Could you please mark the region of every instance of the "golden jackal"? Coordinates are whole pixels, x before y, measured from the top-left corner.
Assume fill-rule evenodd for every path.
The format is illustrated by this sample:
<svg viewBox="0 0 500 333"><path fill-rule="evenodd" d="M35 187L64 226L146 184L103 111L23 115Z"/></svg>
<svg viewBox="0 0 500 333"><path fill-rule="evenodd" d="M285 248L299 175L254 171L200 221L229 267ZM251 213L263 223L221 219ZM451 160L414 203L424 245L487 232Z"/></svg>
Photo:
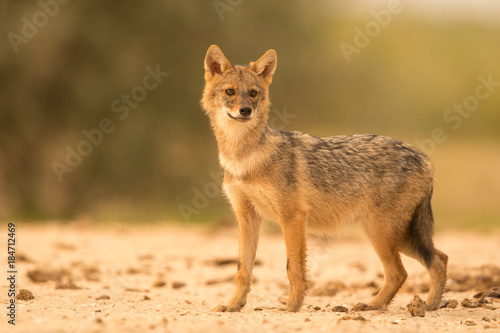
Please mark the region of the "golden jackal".
<svg viewBox="0 0 500 333"><path fill-rule="evenodd" d="M423 153L404 143L388 137L373 135L357 135L320 138L298 132L285 132L268 127L270 107L269 89L277 64L277 53L270 49L258 60L247 66L232 66L218 46L212 45L207 52L204 65L206 82L201 103L209 118L218 146L220 163L224 171L223 187L237 218L239 227L239 254L236 291L228 304L216 307L213 311L238 311L245 305L251 282L261 220L269 219L281 224L286 246L286 266L291 289L285 310L294 312L300 309L306 293L306 232L325 234L334 232L339 226L359 219L384 267L385 277L383 288L364 309L386 309L408 275L401 262L400 253L416 259L428 269L430 276L430 289L427 301L427 310L438 310L446 281L447 256L433 246L433 217L431 207L433 168L430 161Z"/></svg>

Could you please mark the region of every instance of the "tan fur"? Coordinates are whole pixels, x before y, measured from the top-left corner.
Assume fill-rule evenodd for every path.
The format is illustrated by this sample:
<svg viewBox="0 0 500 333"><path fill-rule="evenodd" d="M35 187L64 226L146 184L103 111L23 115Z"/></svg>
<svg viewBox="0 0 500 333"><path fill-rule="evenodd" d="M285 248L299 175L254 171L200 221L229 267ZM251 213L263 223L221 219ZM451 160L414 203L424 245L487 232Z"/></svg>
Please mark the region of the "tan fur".
<svg viewBox="0 0 500 333"><path fill-rule="evenodd" d="M218 144L220 163L224 171L223 187L237 217L239 228L239 255L236 290L228 304L216 307L214 311L238 311L245 305L250 286L261 220L269 219L281 224L286 246L287 272L290 283L290 296L285 310L294 312L300 309L306 293L306 233L331 234L344 224L360 220L383 264L385 273L384 286L377 296L367 305L365 309L385 309L405 280L407 275L400 258L400 253L413 257L428 268L431 278L430 290L427 302L428 310L435 310L439 307L446 279L447 256L435 248L432 241L433 223L431 205L433 168L428 158L422 153L410 146L391 138L373 135L360 135L319 138L297 132L284 132L270 128L267 123L270 109L269 88L277 63L276 51L270 49L258 60L245 67L231 65L217 45L211 45L205 59L205 87L201 104L208 116Z"/></svg>

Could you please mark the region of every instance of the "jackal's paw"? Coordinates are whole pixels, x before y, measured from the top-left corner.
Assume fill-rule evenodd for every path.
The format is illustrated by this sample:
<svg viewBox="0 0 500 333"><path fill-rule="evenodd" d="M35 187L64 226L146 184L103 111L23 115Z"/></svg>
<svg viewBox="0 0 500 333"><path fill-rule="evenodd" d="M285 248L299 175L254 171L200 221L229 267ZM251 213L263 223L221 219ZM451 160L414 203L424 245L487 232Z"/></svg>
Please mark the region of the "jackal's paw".
<svg viewBox="0 0 500 333"><path fill-rule="evenodd" d="M290 312L298 312L300 310L301 306L301 304L297 304L291 305L293 304L287 304L286 307L279 307L278 309L279 311Z"/></svg>
<svg viewBox="0 0 500 333"><path fill-rule="evenodd" d="M387 309L383 306L377 306L369 304L363 303L359 303L355 305L354 304L353 311L367 311L380 310L384 310Z"/></svg>
<svg viewBox="0 0 500 333"><path fill-rule="evenodd" d="M427 304L426 309L426 311L434 311L439 309L440 307L440 303L436 302L435 303L431 303Z"/></svg>
<svg viewBox="0 0 500 333"><path fill-rule="evenodd" d="M213 312L238 312L241 310L242 306L232 306L220 305L210 310Z"/></svg>

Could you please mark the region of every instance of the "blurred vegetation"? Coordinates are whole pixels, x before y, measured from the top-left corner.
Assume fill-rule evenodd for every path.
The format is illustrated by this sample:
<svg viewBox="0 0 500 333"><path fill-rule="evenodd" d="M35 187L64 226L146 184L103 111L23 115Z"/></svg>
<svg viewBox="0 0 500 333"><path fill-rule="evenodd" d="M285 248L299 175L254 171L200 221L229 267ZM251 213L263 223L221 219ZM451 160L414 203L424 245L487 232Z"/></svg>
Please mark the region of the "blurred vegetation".
<svg viewBox="0 0 500 333"><path fill-rule="evenodd" d="M498 195L500 188L500 90L495 92L455 130L442 119L445 110L473 95L480 75L500 82L500 26L466 18L429 18L406 3L403 13L391 16L391 21L348 64L339 46L342 42L353 44L356 26L362 29L373 19L369 11L386 8L383 3L370 7L350 6L348 1L330 2L280 1L128 1L90 0L60 5L56 14L15 52L7 36L11 31L21 36L25 17L30 21L42 10L38 2L6 0L0 4L0 25L3 44L0 53L0 92L2 103L0 114L0 220L88 219L129 221L184 220L178 205L195 208L197 212L189 217L193 221L232 219L230 209L224 198L210 187L219 169L215 141L199 103L203 86L203 60L209 44L218 44L233 63L245 64L260 57L267 49L274 48L278 52L279 64L271 89L274 108L295 116L284 129L304 131L319 136L358 133L374 133L393 136L411 143L428 138L436 127L443 128L447 136L446 142L439 144L431 156L436 165L435 211L441 226L499 225L500 213ZM64 173L61 183L52 167L53 162L65 163L68 145L74 150L85 137L81 131L96 129L103 118L110 118L115 128L70 172ZM112 102L141 84L149 68L157 67L170 74L121 120L111 107ZM203 200L197 197L198 191L212 190L213 195Z"/></svg>

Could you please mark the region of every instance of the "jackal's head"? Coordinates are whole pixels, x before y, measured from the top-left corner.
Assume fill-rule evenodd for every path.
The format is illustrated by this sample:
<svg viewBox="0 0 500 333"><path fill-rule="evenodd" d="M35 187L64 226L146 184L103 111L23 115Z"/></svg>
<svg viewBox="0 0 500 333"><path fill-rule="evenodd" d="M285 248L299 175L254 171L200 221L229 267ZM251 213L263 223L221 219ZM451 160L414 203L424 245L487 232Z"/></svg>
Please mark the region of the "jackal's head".
<svg viewBox="0 0 500 333"><path fill-rule="evenodd" d="M274 50L267 51L259 60L252 62L247 66L232 66L217 45L211 45L207 52L204 63L206 84L201 102L203 108L209 117L213 126L220 129L232 128L241 131L267 123L270 105L269 94L269 88L277 63L277 56Z"/></svg>

